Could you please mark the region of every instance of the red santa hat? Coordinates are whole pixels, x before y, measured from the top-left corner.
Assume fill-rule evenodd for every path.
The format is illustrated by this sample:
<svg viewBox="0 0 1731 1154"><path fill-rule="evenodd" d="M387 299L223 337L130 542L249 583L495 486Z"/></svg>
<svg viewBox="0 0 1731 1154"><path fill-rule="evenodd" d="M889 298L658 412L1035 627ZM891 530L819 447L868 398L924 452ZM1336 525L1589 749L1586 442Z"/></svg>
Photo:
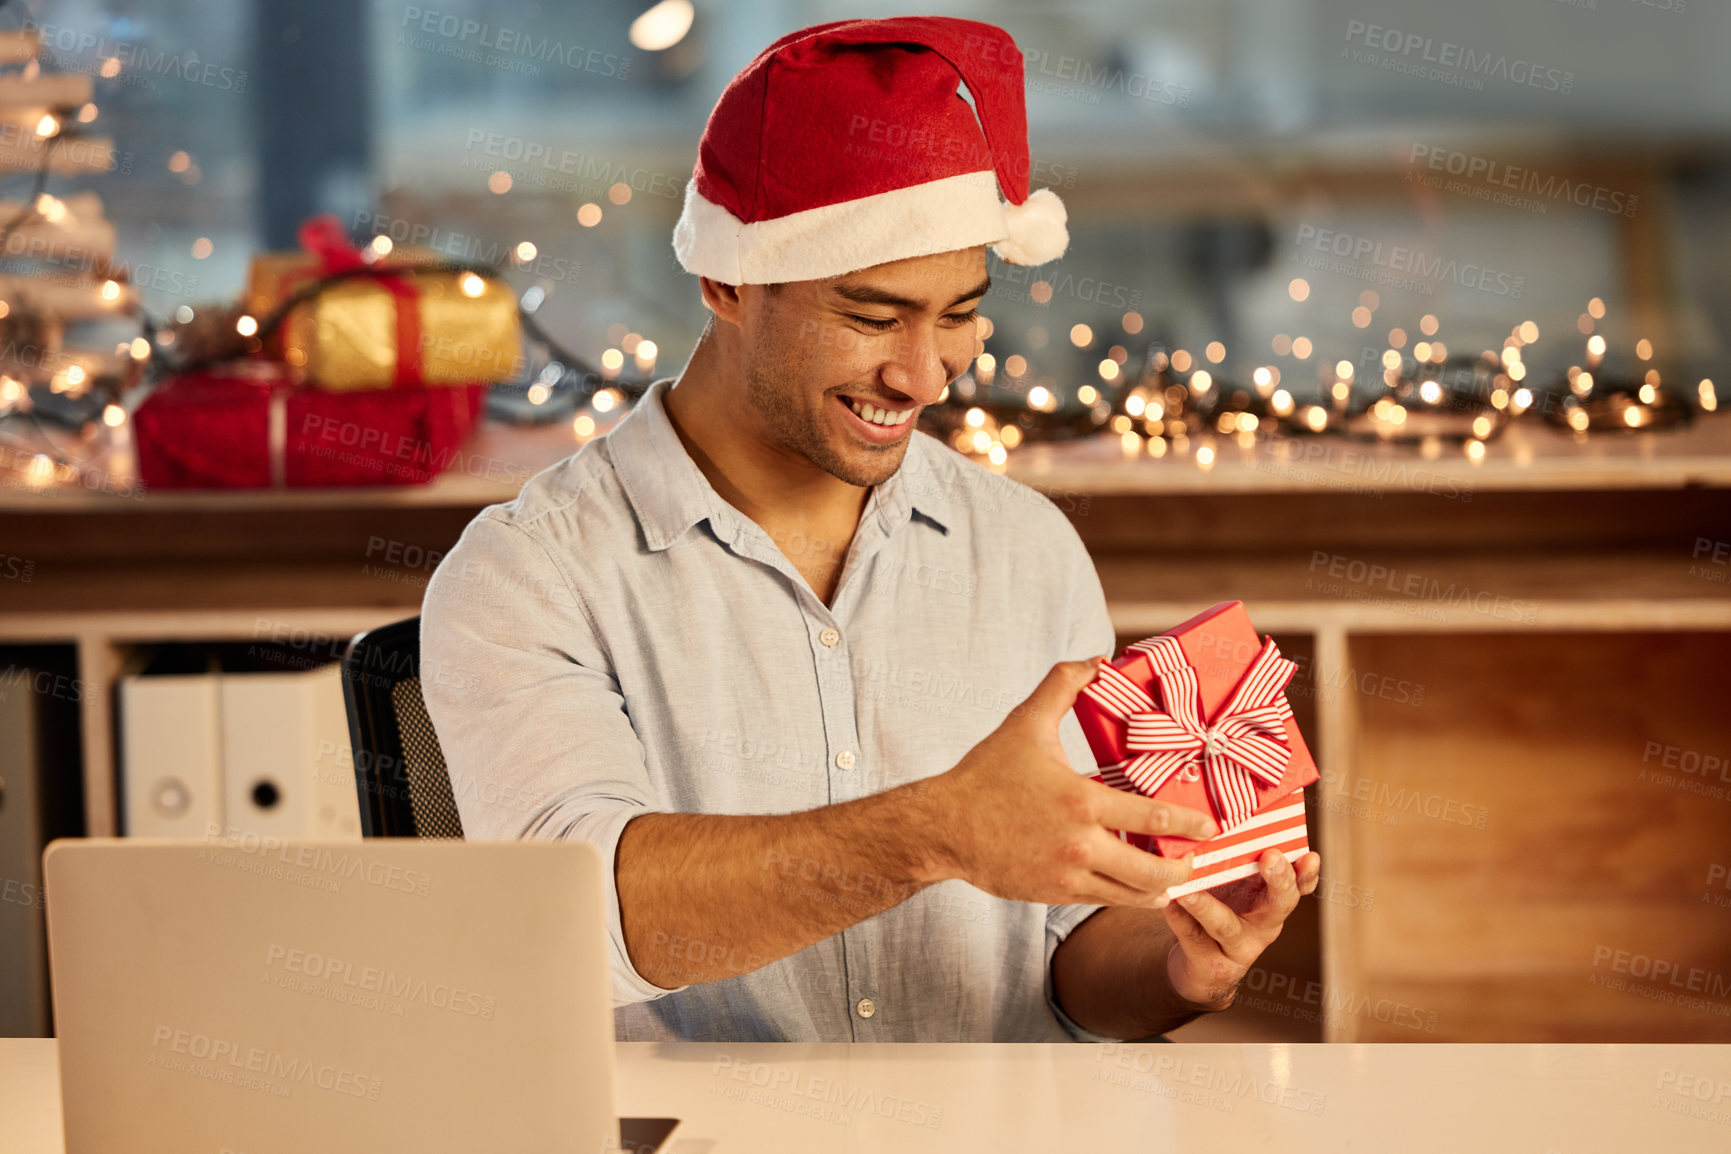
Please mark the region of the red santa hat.
<svg viewBox="0 0 1731 1154"><path fill-rule="evenodd" d="M1035 265L1060 257L1068 244L1065 207L1051 190L1030 191L1022 54L1006 31L989 24L946 16L830 22L793 33L770 45L727 85L708 121L672 243L685 270L732 285L823 279L891 261L989 244L1006 263Z"/></svg>

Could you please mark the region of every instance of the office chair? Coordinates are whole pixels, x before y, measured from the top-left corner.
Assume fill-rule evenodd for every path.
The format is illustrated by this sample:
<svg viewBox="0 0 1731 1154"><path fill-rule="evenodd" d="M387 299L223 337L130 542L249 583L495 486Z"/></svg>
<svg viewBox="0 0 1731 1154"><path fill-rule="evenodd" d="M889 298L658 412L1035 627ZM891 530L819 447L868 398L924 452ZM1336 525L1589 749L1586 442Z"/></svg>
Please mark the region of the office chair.
<svg viewBox="0 0 1731 1154"><path fill-rule="evenodd" d="M444 757L423 701L420 685L419 617L390 624L354 636L341 659L341 679L350 733L363 837L463 838L463 832Z"/></svg>

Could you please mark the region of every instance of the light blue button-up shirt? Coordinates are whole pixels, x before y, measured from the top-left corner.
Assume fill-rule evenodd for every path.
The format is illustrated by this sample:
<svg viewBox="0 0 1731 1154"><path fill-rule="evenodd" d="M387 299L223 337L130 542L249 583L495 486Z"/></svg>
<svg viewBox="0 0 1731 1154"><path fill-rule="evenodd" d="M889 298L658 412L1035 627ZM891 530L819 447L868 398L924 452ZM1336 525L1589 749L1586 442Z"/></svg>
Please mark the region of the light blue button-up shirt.
<svg viewBox="0 0 1731 1154"><path fill-rule="evenodd" d="M825 605L764 530L720 497L686 452L665 411L663 380L608 434L530 480L515 501L483 509L439 567L426 592L422 624L423 663L465 675L422 678L425 700L445 754L465 832L470 838L575 837L594 842L611 868L624 824L643 813L777 814L838 804L947 771L1031 692L1055 662L1112 652L1115 641L1099 579L1078 534L1049 498L979 466L917 430L898 473L871 491L830 607ZM1054 1003L1049 964L1059 942L1098 905L1048 906L1003 900L956 879L933 885L825 940L737 977L668 989L647 982L629 961L610 867L606 918L619 1040L954 1041L1109 1040L1076 1025ZM1075 716L1066 714L1059 735L1076 771L1095 769ZM793 886L813 863L775 862L767 866ZM888 883L862 877L844 883L863 890Z"/></svg>

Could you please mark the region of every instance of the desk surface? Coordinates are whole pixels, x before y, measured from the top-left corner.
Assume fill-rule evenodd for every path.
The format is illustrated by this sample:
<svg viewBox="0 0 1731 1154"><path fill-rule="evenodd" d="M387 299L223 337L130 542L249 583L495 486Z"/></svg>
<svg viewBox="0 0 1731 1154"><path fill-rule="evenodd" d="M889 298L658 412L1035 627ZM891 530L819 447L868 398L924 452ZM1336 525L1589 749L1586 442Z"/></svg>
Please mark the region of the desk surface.
<svg viewBox="0 0 1731 1154"><path fill-rule="evenodd" d="M682 1118L667 1154L705 1154L893 1150L897 1152L1116 1150L1129 1152L1279 1150L1286 1154L1350 1150L1457 1153L1463 1150L1558 1152L1660 1150L1673 1154L1731 1149L1731 1047L1668 1045L1325 1045L699 1044L620 1043L618 1100L623 1114ZM59 1154L58 1073L53 1040L0 1039L0 1149L12 1154Z"/></svg>

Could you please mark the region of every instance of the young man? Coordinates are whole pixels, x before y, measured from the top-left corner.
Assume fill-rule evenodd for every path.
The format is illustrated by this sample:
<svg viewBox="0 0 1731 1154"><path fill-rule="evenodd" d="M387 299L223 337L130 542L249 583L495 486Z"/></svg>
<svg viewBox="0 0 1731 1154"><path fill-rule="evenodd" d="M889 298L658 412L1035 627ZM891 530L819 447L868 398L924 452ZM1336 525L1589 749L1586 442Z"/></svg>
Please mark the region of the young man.
<svg viewBox="0 0 1731 1154"><path fill-rule="evenodd" d="M779 40L730 83L711 115L674 243L713 317L678 380L657 382L614 430L475 519L430 583L423 615L423 660L467 675L423 686L469 837L579 837L596 843L612 864L608 931L620 1039L933 1041L1145 1038L1231 1002L1237 983L1318 876L1314 853L1292 867L1273 850L1229 902L1204 894L1169 905L1160 894L1190 868L1126 846L1112 829L1207 836L1207 816L1099 785L1071 703L1115 641L1098 578L1074 528L1048 499L967 461L914 426L979 352L974 310L989 289L985 245L1015 264L1049 261L1067 245L1063 209L1048 190L1029 196L1020 53L1000 28L950 18L904 18L819 25Z"/></svg>

